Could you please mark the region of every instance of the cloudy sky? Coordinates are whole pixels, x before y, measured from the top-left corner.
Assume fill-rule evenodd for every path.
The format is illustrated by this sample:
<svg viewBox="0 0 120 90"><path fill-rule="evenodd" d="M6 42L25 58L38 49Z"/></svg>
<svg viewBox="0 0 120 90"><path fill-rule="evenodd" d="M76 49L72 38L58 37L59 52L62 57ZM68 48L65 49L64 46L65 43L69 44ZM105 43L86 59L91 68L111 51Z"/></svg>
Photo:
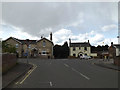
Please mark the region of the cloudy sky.
<svg viewBox="0 0 120 90"><path fill-rule="evenodd" d="M2 22L0 27L2 27L2 30L0 30L0 37L4 40L10 37L10 36L21 39L27 39L27 38L31 39L35 39L39 40L41 37L41 35L49 39L49 35L51 31L53 34L53 40L54 44L58 44L62 45L65 41L68 41L70 37L73 43L74 42L85 42L90 41L91 45L103 45L107 44L110 45L110 41L117 44L118 42L117 38L118 34L118 3L116 2L55 2L7 2L3 2L2 5Z"/></svg>

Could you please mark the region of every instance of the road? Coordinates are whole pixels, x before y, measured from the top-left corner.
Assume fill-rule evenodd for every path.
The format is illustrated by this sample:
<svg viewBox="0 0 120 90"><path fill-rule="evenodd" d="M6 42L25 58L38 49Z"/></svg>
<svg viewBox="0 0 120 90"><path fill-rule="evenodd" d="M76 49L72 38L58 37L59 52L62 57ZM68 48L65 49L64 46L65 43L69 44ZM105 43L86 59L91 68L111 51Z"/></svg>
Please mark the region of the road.
<svg viewBox="0 0 120 90"><path fill-rule="evenodd" d="M63 60L57 59L42 60L40 59L29 59L29 62L32 64L34 64L34 68L31 70L25 75L20 78L10 85L7 87L12 88L118 88L118 71L113 70L94 65L93 62L98 61L96 60L88 60L70 59L61 59ZM26 60L24 59L18 61L22 62L26 62Z"/></svg>

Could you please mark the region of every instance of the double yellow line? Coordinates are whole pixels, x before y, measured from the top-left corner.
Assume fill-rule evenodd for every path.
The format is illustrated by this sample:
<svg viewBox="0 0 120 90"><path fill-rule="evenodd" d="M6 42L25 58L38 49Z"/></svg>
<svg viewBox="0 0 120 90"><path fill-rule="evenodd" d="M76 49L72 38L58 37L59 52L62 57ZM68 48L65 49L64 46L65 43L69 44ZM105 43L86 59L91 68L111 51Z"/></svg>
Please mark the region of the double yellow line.
<svg viewBox="0 0 120 90"><path fill-rule="evenodd" d="M26 75L24 79L22 81L21 80L19 84L22 84L29 76L37 67L35 64L31 64L33 65L33 69L29 70ZM15 83L18 84L18 82Z"/></svg>

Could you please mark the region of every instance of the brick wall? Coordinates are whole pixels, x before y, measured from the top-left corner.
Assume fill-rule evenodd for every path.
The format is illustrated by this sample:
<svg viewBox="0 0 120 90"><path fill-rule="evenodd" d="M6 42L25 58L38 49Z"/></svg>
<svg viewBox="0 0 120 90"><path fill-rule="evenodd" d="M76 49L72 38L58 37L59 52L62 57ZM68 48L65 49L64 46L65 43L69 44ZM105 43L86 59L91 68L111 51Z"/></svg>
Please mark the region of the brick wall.
<svg viewBox="0 0 120 90"><path fill-rule="evenodd" d="M16 65L17 61L16 54L13 54L6 53L2 54L2 73L5 73L6 72L14 66Z"/></svg>
<svg viewBox="0 0 120 90"><path fill-rule="evenodd" d="M114 64L120 66L120 55L118 58L117 56L114 60Z"/></svg>

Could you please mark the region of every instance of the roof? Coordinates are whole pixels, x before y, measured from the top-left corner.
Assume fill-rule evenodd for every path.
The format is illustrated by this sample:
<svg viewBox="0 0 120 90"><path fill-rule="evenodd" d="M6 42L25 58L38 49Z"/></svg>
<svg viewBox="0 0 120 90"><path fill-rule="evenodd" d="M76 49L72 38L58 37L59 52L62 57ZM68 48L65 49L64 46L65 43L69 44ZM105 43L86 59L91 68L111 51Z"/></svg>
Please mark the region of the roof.
<svg viewBox="0 0 120 90"><path fill-rule="evenodd" d="M115 44L113 45L120 48L120 44Z"/></svg>
<svg viewBox="0 0 120 90"><path fill-rule="evenodd" d="M45 38L43 38L39 40L32 40L26 39L27 40L22 40L12 37L9 38L4 41L6 41L12 38L13 39L19 43L22 44L29 44L27 43L31 44L35 44L40 41L44 39L45 39L53 44L53 42ZM29 42L27 41L29 40Z"/></svg>
<svg viewBox="0 0 120 90"><path fill-rule="evenodd" d="M35 44L37 40L30 40L29 39L29 44ZM28 42L27 40L18 40L23 44L27 44Z"/></svg>
<svg viewBox="0 0 120 90"><path fill-rule="evenodd" d="M91 46L90 43L86 42L81 42L79 43L70 43L70 47L87 47Z"/></svg>
<svg viewBox="0 0 120 90"><path fill-rule="evenodd" d="M41 39L35 42L43 41L42 40L44 39L52 43L53 45L53 42L45 38L43 38Z"/></svg>
<svg viewBox="0 0 120 90"><path fill-rule="evenodd" d="M22 44L19 40L13 37L10 37L7 39L3 41L6 41L10 39L12 39L21 44Z"/></svg>

